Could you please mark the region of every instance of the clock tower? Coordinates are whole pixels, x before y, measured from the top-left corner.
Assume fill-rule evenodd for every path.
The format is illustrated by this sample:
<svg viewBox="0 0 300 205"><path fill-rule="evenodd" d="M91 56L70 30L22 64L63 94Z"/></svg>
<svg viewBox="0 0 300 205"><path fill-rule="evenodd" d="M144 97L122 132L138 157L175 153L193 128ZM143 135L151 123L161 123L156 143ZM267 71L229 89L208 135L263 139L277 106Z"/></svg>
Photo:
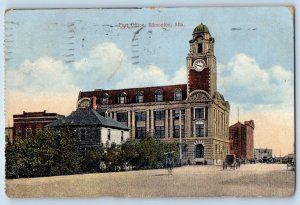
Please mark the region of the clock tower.
<svg viewBox="0 0 300 205"><path fill-rule="evenodd" d="M194 29L193 34L193 38L189 41L190 47L189 52L187 56L187 66L188 72L187 70L188 75L187 92L188 96L192 92L196 90L201 90L205 91L212 96L214 95L217 89L216 78L217 78L216 67L216 59L214 55L214 38L210 34L208 27L201 23Z"/></svg>

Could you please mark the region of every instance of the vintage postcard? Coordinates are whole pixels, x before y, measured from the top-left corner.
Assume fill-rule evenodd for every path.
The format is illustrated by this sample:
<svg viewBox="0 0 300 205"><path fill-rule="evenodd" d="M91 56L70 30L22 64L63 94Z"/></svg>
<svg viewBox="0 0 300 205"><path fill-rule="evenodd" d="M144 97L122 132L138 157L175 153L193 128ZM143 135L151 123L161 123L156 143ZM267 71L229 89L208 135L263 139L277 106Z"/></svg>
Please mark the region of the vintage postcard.
<svg viewBox="0 0 300 205"><path fill-rule="evenodd" d="M5 14L5 73L6 195L15 198L66 197L101 197L106 196L143 198L156 197L211 197L222 196L253 197L289 197L295 193L294 72L294 10L290 7L204 7L198 8L86 9L55 9L7 10Z"/></svg>

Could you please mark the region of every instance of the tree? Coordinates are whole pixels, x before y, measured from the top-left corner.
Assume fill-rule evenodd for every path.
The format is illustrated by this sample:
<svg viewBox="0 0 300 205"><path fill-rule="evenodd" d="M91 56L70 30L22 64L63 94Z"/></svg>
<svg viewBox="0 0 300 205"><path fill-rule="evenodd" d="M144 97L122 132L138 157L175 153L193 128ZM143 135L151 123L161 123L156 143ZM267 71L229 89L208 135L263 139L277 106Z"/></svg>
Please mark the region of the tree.
<svg viewBox="0 0 300 205"><path fill-rule="evenodd" d="M85 154L83 158L82 169L84 171L90 172L94 172L99 171L100 162L103 160L104 156L104 151L103 146L98 146L96 147L86 148L86 150Z"/></svg>
<svg viewBox="0 0 300 205"><path fill-rule="evenodd" d="M70 174L81 173L82 157L79 150L79 146L77 142L77 138L73 129L68 126L63 127L63 128L56 130L46 128L41 131L35 136L30 136L24 139L16 136L14 144L8 143L5 150L6 156L6 178L38 177L45 176Z"/></svg>
<svg viewBox="0 0 300 205"><path fill-rule="evenodd" d="M130 166L137 167L139 163L139 154L138 145L137 141L131 138L128 138L121 146L121 150L120 154L121 164L124 166Z"/></svg>
<svg viewBox="0 0 300 205"><path fill-rule="evenodd" d="M24 140L19 137L16 137L14 142L13 144L9 143L7 144L5 152L6 152L6 177L9 178L13 178L32 177L36 176L39 170L40 164L41 164L38 157L38 147L35 139L31 136L30 136L25 139Z"/></svg>
<svg viewBox="0 0 300 205"><path fill-rule="evenodd" d="M55 140L55 154L53 160L54 158L54 166L52 170L51 171L50 175L59 175L74 174L79 173L82 171L81 167L82 161L83 163L83 158L80 152L80 148L78 143L77 140L76 131L67 125L58 130L56 133Z"/></svg>

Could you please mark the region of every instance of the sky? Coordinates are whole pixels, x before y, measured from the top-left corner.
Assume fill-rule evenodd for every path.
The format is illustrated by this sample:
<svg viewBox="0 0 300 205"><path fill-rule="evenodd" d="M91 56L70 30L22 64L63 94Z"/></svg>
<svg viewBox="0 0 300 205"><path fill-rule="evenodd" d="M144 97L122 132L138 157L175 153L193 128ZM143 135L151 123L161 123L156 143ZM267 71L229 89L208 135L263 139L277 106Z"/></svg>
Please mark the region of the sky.
<svg viewBox="0 0 300 205"><path fill-rule="evenodd" d="M217 79L218 89L230 103L230 125L238 121L237 107L239 107L239 121L251 120L255 121L254 144L256 148L272 148L275 155L284 155L293 152L294 138L294 44L293 23L290 11L285 7L209 7L207 8L163 9L134 9L120 10L116 9L58 10L13 10L6 12L5 19L5 103L6 125L12 126L12 115L28 111L39 111L56 112L67 115L75 109L79 91L84 90L125 88L186 83L186 58L193 29L202 22L208 26L211 34L215 39L215 55L217 59ZM165 27L150 27L150 23L167 25ZM127 27L129 23L134 23L137 27Z"/></svg>

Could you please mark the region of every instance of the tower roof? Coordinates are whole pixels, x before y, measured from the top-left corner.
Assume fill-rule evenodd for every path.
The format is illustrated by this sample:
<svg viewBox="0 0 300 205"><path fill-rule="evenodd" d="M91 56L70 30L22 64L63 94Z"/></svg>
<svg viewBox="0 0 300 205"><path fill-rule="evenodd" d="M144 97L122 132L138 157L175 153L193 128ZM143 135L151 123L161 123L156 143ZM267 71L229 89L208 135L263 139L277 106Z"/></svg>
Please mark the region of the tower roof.
<svg viewBox="0 0 300 205"><path fill-rule="evenodd" d="M209 33L209 30L207 26L202 23L197 26L195 28L193 32L193 34L200 33Z"/></svg>

